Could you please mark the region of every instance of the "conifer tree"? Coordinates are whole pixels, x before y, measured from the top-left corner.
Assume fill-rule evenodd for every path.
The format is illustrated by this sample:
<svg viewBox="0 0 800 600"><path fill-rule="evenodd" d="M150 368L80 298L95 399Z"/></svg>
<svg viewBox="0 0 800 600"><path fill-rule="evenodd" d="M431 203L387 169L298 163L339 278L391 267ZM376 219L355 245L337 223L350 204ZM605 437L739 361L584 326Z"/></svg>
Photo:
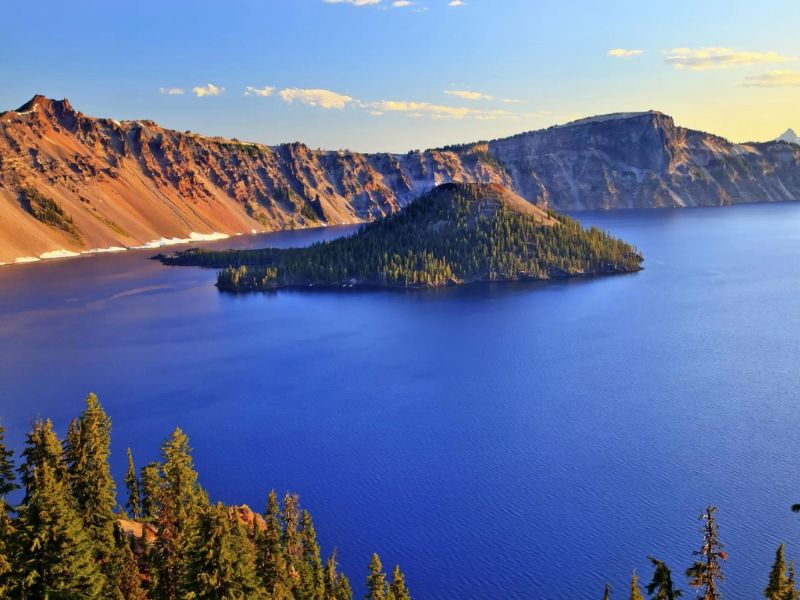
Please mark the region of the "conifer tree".
<svg viewBox="0 0 800 600"><path fill-rule="evenodd" d="M256 528L257 569L265 589L271 598L281 599L290 597L290 587L287 580L287 570L283 540L283 519L276 493L273 489L268 496L266 511L264 515L265 523L264 531L260 532Z"/></svg>
<svg viewBox="0 0 800 600"><path fill-rule="evenodd" d="M719 585L724 579L720 561L728 558L720 542L718 528L714 515L717 507L710 506L701 514L700 519L703 523L701 530L703 534L703 542L699 550L693 553L699 559L685 572L691 586L698 589L702 588L702 600L718 600L721 596Z"/></svg>
<svg viewBox="0 0 800 600"><path fill-rule="evenodd" d="M764 596L769 600L782 600L786 594L787 590L787 572L784 554L785 549L784 544L781 544L776 551L775 558L769 577L768 584L764 591Z"/></svg>
<svg viewBox="0 0 800 600"><path fill-rule="evenodd" d="M652 600L674 600L682 596L682 591L675 588L672 579L670 570L664 562L651 557L648 557L654 567L654 572L652 580L647 586L647 592L650 596Z"/></svg>
<svg viewBox="0 0 800 600"><path fill-rule="evenodd" d="M366 581L368 592L364 600L387 600L387 593L386 576L383 570L379 556L374 553L369 566L369 574Z"/></svg>
<svg viewBox="0 0 800 600"><path fill-rule="evenodd" d="M791 561L789 567L787 583L786 587L787 587L783 600L800 600L800 592L797 588L795 576L795 566L794 561Z"/></svg>
<svg viewBox="0 0 800 600"><path fill-rule="evenodd" d="M352 590L348 579L338 571L338 565L336 557L336 551L334 551L326 562L324 579L325 583L325 600L352 600Z"/></svg>
<svg viewBox="0 0 800 600"><path fill-rule="evenodd" d="M287 574L287 583L293 590L296 586L296 577L301 570L300 563L302 559L302 542L299 531L300 515L299 500L297 496L287 493L284 498L283 511L284 530L283 531L283 543L285 555Z"/></svg>
<svg viewBox="0 0 800 600"><path fill-rule="evenodd" d="M7 505L4 499L0 499L0 598L5 598L11 585L10 578L13 577L13 546L15 530L7 511Z"/></svg>
<svg viewBox="0 0 800 600"><path fill-rule="evenodd" d="M65 455L68 469L70 488L76 500L77 508L95 548L95 558L108 578L106 593L110 595L117 586L110 578L110 562L115 549L114 529L117 518L113 511L116 507L115 484L109 470L111 421L94 394L90 394L86 401L86 408L80 417L72 423L65 447Z"/></svg>
<svg viewBox="0 0 800 600"><path fill-rule="evenodd" d="M299 533L302 546L302 557L300 575L301 581L299 597L303 600L321 600L324 595L324 575L319 546L316 538L316 534L312 519L308 511L303 509Z"/></svg>
<svg viewBox="0 0 800 600"><path fill-rule="evenodd" d="M162 455L161 476L157 490L159 535L155 544L156 564L156 594L159 599L174 600L180 595L185 574L187 553L198 517L203 506L203 495L197 483L197 474L194 469L188 437L177 427L172 435L162 444Z"/></svg>
<svg viewBox="0 0 800 600"><path fill-rule="evenodd" d="M13 456L13 451L6 448L5 441L5 428L0 425L0 499L4 499L6 495L20 487L15 482L16 476L14 471Z"/></svg>
<svg viewBox="0 0 800 600"><path fill-rule="evenodd" d="M126 503L126 508L132 519L139 521L142 517L142 511L140 497L139 481L134 464L132 452L128 447L127 452L128 468L125 477L125 483L128 495Z"/></svg>
<svg viewBox="0 0 800 600"><path fill-rule="evenodd" d="M639 579L635 569L632 573L630 587L630 600L645 600L643 595L639 583Z"/></svg>
<svg viewBox="0 0 800 600"><path fill-rule="evenodd" d="M29 447L26 455L32 459L41 459L38 464L26 462L25 471L27 482L28 501L20 507L15 544L19 554L15 562L18 572L12 580L15 586L11 595L23 598L72 598L99 599L107 597L103 592L105 580L95 560L93 545L85 530L66 480L57 475L63 468L54 469L48 458L48 452Z"/></svg>
<svg viewBox="0 0 800 600"><path fill-rule="evenodd" d="M152 462L144 466L141 471L140 485L141 516L144 521L153 522L157 521L159 510L160 482L161 476L160 463Z"/></svg>
<svg viewBox="0 0 800 600"><path fill-rule="evenodd" d="M187 599L217 600L232 599L243 600L264 598L264 593L258 584L253 550L240 523L231 516L222 504L218 503L204 512L198 522L198 526L193 545L189 552L189 558L187 582Z"/></svg>
<svg viewBox="0 0 800 600"><path fill-rule="evenodd" d="M611 596L611 588L610 584L606 583L604 591L603 600L610 600Z"/></svg>
<svg viewBox="0 0 800 600"><path fill-rule="evenodd" d="M24 461L19 469L21 481L25 490L24 504L29 503L34 476L34 470L45 464L49 466L54 477L59 482L67 479L67 470L63 458L63 451L61 443L54 432L52 423L49 419L45 421L39 419L34 422L33 429L26 435L26 446L22 453Z"/></svg>
<svg viewBox="0 0 800 600"><path fill-rule="evenodd" d="M396 565L393 572L392 581L389 587L388 597L392 600L411 600L410 593L406 586L404 575L400 569L399 565Z"/></svg>

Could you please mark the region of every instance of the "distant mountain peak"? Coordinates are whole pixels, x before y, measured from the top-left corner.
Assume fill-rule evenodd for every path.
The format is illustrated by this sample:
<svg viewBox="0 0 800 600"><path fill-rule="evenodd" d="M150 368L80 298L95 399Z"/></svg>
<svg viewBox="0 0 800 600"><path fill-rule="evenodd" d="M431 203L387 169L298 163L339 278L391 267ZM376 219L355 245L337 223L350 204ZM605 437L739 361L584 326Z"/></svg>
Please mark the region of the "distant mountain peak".
<svg viewBox="0 0 800 600"><path fill-rule="evenodd" d="M15 110L16 113L27 113L39 110L48 111L52 112L54 108L59 108L63 112L69 110L69 111L73 110L72 107L67 99L57 100L52 99L40 94L35 94L33 98Z"/></svg>
<svg viewBox="0 0 800 600"><path fill-rule="evenodd" d="M619 112L587 117L575 120L562 125L563 127L596 123L619 120L637 119L643 117L666 117L667 115L658 111L652 110L647 111L629 112Z"/></svg>
<svg viewBox="0 0 800 600"><path fill-rule="evenodd" d="M800 136L798 136L792 128L788 128L782 135L777 138L778 141L782 141L796 144L800 144Z"/></svg>

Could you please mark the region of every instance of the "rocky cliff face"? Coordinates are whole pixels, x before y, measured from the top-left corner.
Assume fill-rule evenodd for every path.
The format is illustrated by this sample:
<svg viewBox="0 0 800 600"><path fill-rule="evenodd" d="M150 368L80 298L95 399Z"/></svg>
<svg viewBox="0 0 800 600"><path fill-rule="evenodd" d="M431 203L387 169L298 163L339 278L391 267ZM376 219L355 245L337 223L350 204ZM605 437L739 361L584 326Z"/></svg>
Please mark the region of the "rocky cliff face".
<svg viewBox="0 0 800 600"><path fill-rule="evenodd" d="M55 101L38 96L19 109L0 114L0 262L138 246L164 238L181 239L368 221L395 211L414 198L440 184L451 182L495 183L511 188L531 203L563 210L609 208L724 205L732 203L800 199L800 147L778 142L738 145L712 135L676 127L671 117L655 112L599 116L495 141L403 154L366 154L312 150L300 143L272 147L167 130L150 121L119 121L83 116L65 100Z"/></svg>

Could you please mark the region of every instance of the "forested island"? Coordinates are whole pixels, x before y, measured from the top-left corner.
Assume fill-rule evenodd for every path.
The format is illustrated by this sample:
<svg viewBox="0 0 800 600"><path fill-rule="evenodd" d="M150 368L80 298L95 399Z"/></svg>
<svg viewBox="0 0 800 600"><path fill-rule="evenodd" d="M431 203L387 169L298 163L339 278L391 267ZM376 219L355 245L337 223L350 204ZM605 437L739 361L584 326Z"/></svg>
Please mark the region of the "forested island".
<svg viewBox="0 0 800 600"><path fill-rule="evenodd" d="M444 184L414 201L398 213L368 224L351 236L302 248L247 250L221 250L193 249L158 258L168 265L186 265L220 269L217 284L220 290L235 292L262 291L293 287L326 287L434 288L467 283L558 279L634 272L641 269L642 256L630 245L596 228L585 229L569 217L538 208L502 186L491 184Z"/></svg>
<svg viewBox="0 0 800 600"><path fill-rule="evenodd" d="M335 551L323 562L311 515L300 507L298 496L287 494L280 503L274 491L269 494L263 514L255 513L245 506L233 507L211 502L198 481L187 436L178 428L162 443L161 460L136 469L130 448L125 486L128 493L124 509L119 507L109 464L111 422L95 395L89 395L84 412L71 423L63 443L58 437L50 420L37 419L28 433L20 467L16 470L12 451L5 445L5 429L0 426L0 599L24 600L353 600L351 583L339 569ZM371 600L411 600L403 574L397 566L388 578L377 555L373 555L365 583ZM11 504L6 498L13 493L21 496L21 503Z"/></svg>

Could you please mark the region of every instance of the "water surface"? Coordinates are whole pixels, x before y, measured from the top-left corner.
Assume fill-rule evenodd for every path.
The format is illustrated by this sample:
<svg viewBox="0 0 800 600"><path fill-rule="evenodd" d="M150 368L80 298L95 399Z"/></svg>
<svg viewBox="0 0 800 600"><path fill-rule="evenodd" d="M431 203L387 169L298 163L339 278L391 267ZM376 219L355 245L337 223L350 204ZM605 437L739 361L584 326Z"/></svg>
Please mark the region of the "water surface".
<svg viewBox="0 0 800 600"><path fill-rule="evenodd" d="M33 416L52 416L62 434L88 391L96 391L113 419L114 472L121 479L128 445L140 465L157 457L159 443L178 424L190 435L202 481L212 498L262 509L268 489L296 491L313 514L326 553L335 545L360 597L371 551L379 551L387 566L400 562L418 599L565 599L599 597L607 580L623 595L632 568L649 580L648 554L657 555L682 574L699 542L697 514L708 503L718 504L723 539L730 553L726 598L756 598L762 592L776 544L786 540L790 557L800 557L800 522L787 508L800 498L800 412L797 404L800 381L800 203L713 209L585 213L578 216L634 243L646 256L644 272L588 281L468 287L438 291L283 292L235 297L216 292L213 272L192 268L167 268L147 258L153 251L0 268L0 414L18 448ZM341 233L333 229L235 239L215 245L297 245Z"/></svg>

